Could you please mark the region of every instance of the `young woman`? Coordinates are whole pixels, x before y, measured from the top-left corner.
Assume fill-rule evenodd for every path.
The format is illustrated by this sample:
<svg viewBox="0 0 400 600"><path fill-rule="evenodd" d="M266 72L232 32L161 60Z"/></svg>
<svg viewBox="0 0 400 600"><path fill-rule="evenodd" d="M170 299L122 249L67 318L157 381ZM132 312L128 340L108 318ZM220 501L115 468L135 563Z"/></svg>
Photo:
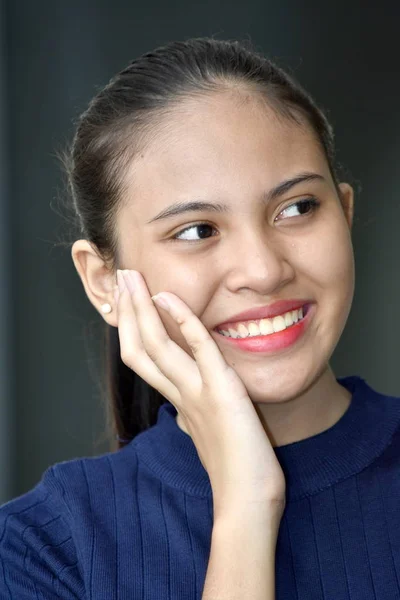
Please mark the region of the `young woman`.
<svg viewBox="0 0 400 600"><path fill-rule="evenodd" d="M341 181L336 168L332 128L321 110L294 79L246 44L201 38L167 44L134 60L97 95L80 118L66 164L79 230L71 255L90 302L103 316L109 331L109 389L120 447L102 456L72 460L49 467L36 487L0 508L0 599L187 600L225 599L392 600L400 597L400 544L399 399L377 393L358 375L337 378L328 364L347 321L353 298L355 278L351 230L354 210L352 186Z"/></svg>

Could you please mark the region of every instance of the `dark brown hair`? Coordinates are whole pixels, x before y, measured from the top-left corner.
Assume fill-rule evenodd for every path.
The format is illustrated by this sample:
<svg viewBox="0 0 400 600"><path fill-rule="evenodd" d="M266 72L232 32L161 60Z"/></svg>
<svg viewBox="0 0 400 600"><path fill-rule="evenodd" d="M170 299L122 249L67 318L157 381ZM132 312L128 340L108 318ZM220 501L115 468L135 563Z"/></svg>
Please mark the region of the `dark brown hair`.
<svg viewBox="0 0 400 600"><path fill-rule="evenodd" d="M114 218L124 196L124 173L129 165L157 131L157 127L180 102L224 89L238 88L262 94L277 115L290 120L300 126L309 126L325 154L335 186L339 189L335 163L333 131L324 113L294 78L252 47L250 42L222 40L211 38L194 38L183 41L174 41L145 54L134 60L113 78L93 99L84 113L78 118L72 144L62 157L68 180L68 185L79 236L88 240L113 272L120 267L118 239ZM106 324L106 355L107 377L106 386L113 422L113 432L119 439L115 447L119 448L156 422L158 409L167 399L121 362L118 330Z"/></svg>

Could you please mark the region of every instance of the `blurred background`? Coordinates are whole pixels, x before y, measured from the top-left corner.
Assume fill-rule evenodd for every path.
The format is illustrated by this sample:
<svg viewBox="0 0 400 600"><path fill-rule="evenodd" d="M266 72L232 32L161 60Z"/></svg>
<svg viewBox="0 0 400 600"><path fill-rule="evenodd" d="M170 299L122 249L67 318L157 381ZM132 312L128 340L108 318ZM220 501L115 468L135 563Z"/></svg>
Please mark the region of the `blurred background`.
<svg viewBox="0 0 400 600"><path fill-rule="evenodd" d="M400 56L398 26L400 14L399 2L372 3L344 1L246 0L193 3L186 0L146 3L123 0L35 0L0 0L0 270L2 277L0 299L0 503L29 490L51 464L76 457L96 455L109 450L102 390L102 367L103 321L89 302L74 267L69 249L59 244L70 234L60 199L65 198L64 179L56 155L72 137L74 119L85 109L91 97L134 57L172 40L200 36L249 39L264 53L291 71L327 111L336 131L338 159L347 169L349 180L357 189L353 237L356 265L356 293L347 326L331 361L336 377L357 374L382 393L400 396L398 297L400 293L398 258L400 254L400 183L398 179L400 152Z"/></svg>

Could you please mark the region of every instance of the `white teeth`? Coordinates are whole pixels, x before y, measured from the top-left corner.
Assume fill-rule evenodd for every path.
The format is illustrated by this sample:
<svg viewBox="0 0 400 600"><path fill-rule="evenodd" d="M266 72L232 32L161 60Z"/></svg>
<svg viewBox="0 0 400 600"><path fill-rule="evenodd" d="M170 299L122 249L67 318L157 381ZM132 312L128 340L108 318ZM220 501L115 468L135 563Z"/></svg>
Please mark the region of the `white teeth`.
<svg viewBox="0 0 400 600"><path fill-rule="evenodd" d="M249 330L250 335L259 335L259 331L260 331L259 327L254 323L250 323L248 327L248 332Z"/></svg>
<svg viewBox="0 0 400 600"><path fill-rule="evenodd" d="M243 324L241 322L237 328L237 331L239 335L239 337L247 337L249 333L249 331L247 327ZM255 327L255 324L254 325ZM258 331L258 328L257 329Z"/></svg>
<svg viewBox="0 0 400 600"><path fill-rule="evenodd" d="M228 332L224 331L220 331L225 335L231 337L236 338L240 337L237 331L233 329L229 329Z"/></svg>
<svg viewBox="0 0 400 600"><path fill-rule="evenodd" d="M283 330L286 329L285 318L282 316L277 316L272 319L273 326L274 330L274 332L278 332Z"/></svg>
<svg viewBox="0 0 400 600"><path fill-rule="evenodd" d="M274 330L272 322L270 319L262 319L260 322L259 327L261 335L267 335L269 334L274 333Z"/></svg>
<svg viewBox="0 0 400 600"><path fill-rule="evenodd" d="M300 309L291 311L282 315L280 315L271 319L261 319L258 323L250 322L247 326L242 323L239 324L236 329L230 328L227 330L219 330L219 333L225 336L235 338L243 338L262 335L269 335L273 333L281 331L293 325L303 318L303 306Z"/></svg>
<svg viewBox="0 0 400 600"><path fill-rule="evenodd" d="M293 323L292 312L289 312L284 315L285 323L286 327L288 327L292 325Z"/></svg>

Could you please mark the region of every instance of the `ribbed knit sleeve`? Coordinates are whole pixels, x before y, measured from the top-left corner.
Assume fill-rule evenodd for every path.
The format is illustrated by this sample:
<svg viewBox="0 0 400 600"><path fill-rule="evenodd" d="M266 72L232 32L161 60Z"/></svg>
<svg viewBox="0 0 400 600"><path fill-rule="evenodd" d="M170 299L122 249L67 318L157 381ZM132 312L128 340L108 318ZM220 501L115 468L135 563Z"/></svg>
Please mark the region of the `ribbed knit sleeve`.
<svg viewBox="0 0 400 600"><path fill-rule="evenodd" d="M78 565L78 558L68 522L68 509L64 497L64 490L54 472L54 467L50 467L44 474L40 482L29 492L3 505L0 514L0 600L24 600L85 599L84 588Z"/></svg>

